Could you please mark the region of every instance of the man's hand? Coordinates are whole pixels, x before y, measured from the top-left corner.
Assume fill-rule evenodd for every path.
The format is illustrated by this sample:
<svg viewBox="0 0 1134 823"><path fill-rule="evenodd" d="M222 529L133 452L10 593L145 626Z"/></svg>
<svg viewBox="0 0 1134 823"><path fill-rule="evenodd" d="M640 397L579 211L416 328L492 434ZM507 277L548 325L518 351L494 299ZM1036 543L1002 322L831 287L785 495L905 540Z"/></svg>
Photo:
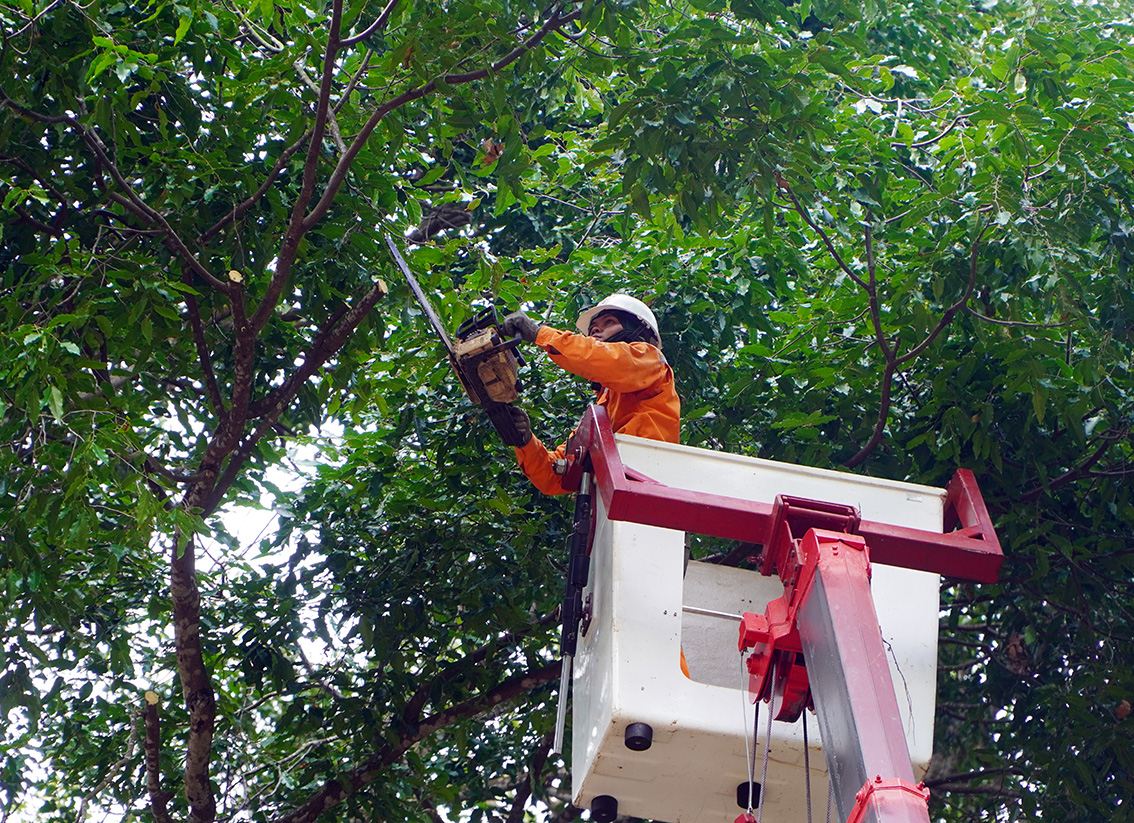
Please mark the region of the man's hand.
<svg viewBox="0 0 1134 823"><path fill-rule="evenodd" d="M518 406L513 405L508 407L517 433L519 437L522 441L521 446L526 445L532 438L530 419L528 415L523 409Z"/></svg>
<svg viewBox="0 0 1134 823"><path fill-rule="evenodd" d="M504 336L509 337L519 334L523 340L529 343L534 343L541 324L531 318L522 311L517 311L506 316L500 324L499 329Z"/></svg>

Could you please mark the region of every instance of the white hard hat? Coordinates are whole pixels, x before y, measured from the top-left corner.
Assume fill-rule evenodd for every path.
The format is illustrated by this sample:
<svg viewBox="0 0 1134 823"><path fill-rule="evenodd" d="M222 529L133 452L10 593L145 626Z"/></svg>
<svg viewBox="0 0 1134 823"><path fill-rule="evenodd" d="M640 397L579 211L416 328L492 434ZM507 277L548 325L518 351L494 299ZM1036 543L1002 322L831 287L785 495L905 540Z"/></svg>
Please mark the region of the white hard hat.
<svg viewBox="0 0 1134 823"><path fill-rule="evenodd" d="M630 314L642 321L655 335L660 341L660 333L657 321L652 311L646 304L634 297L623 294L613 294L594 306L585 309L580 315L575 326L581 334L589 335L591 321L599 314L605 311L614 310L625 312Z"/></svg>

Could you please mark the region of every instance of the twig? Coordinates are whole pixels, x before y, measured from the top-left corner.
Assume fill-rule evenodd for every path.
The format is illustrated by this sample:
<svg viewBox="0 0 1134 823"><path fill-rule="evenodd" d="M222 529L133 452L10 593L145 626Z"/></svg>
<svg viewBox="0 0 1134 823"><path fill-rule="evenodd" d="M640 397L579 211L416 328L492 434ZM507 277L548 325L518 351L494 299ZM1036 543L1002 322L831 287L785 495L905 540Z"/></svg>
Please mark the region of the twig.
<svg viewBox="0 0 1134 823"><path fill-rule="evenodd" d="M870 288L866 282L846 263L824 230L815 223L805 206L799 201L792 189L777 171L775 176L778 187L791 201L794 210L802 217L805 222L820 238L833 258L839 266L855 283L869 293Z"/></svg>
<svg viewBox="0 0 1134 823"><path fill-rule="evenodd" d="M138 724L136 720L131 726L125 754L117 761L111 765L104 779L96 786L80 798L79 809L76 815L76 823L84 823L86 816L88 802L104 792L118 775L133 759L138 737Z"/></svg>
<svg viewBox="0 0 1134 823"><path fill-rule="evenodd" d="M418 722L419 715L437 686L445 684L461 674L468 666L480 664L494 651L512 645L527 635L522 632L507 632L482 645L463 657L446 665L440 672L417 690L407 703L402 715L403 725L411 726ZM559 620L559 610L557 609L540 617L535 626L542 627Z"/></svg>
<svg viewBox="0 0 1134 823"><path fill-rule="evenodd" d="M5 37L5 39L15 39L19 37L38 22L40 18L47 14L63 1L61 0L54 0L42 10L18 31Z"/></svg>
<svg viewBox="0 0 1134 823"><path fill-rule="evenodd" d="M386 6L375 21L363 31L355 35L349 36L340 41L342 46L347 47L363 40L384 28L400 0L389 0Z"/></svg>
<svg viewBox="0 0 1134 823"><path fill-rule="evenodd" d="M328 121L331 134L336 146L339 150L340 154L346 151L346 145L342 137L335 114L336 109L332 108L328 113ZM302 64L301 60L296 60L293 65L301 79L307 87L318 95L320 91L319 87L313 81Z"/></svg>
<svg viewBox="0 0 1134 823"><path fill-rule="evenodd" d="M407 91L388 101L373 112L335 168L320 199L303 220L302 227L305 232L318 222L329 208L345 179L347 171L375 128L387 114L436 90L438 80L432 80L425 84ZM447 85L459 85L482 79L508 66L530 51L552 32L579 18L580 12L575 12L563 16L557 11L549 17L548 21L520 45L499 60L486 67L462 74L452 74L439 79Z"/></svg>
<svg viewBox="0 0 1134 823"><path fill-rule="evenodd" d="M1065 321L1061 323L1051 324L1035 323L1020 321L1007 321L994 318L981 314L970 306L966 304L964 308L966 313L980 320L997 325L1007 327L1018 327L1040 329L1051 329L1065 327L1071 324L1071 321Z"/></svg>
<svg viewBox="0 0 1134 823"><path fill-rule="evenodd" d="M969 281L962 296L945 310L935 327L928 333L921 343L901 356L884 347L885 364L882 377L878 416L871 436L858 452L843 464L848 468L853 468L861 464L882 441L891 403L893 378L899 367L909 362L927 349L932 343L950 324L955 316L967 303L975 287L977 271L979 244L988 225L984 222L973 241L970 253ZM880 324L878 330L881 335Z"/></svg>

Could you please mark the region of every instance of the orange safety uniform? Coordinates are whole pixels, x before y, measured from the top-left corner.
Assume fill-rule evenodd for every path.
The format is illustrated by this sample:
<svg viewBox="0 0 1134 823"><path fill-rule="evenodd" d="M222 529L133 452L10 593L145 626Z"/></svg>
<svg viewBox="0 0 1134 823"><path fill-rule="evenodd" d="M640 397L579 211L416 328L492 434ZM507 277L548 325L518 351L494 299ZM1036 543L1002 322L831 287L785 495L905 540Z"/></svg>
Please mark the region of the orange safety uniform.
<svg viewBox="0 0 1134 823"><path fill-rule="evenodd" d="M545 325L539 328L535 343L549 353L552 361L565 370L602 385L602 390L596 402L607 410L614 432L675 443L679 440L680 401L676 392L673 371L658 348L645 342L602 342L592 337L553 329ZM534 436L524 447L514 447L518 463L525 474L539 490L547 494L569 494L562 486L561 477L554 472L554 462L566 454L566 442L551 452Z"/></svg>

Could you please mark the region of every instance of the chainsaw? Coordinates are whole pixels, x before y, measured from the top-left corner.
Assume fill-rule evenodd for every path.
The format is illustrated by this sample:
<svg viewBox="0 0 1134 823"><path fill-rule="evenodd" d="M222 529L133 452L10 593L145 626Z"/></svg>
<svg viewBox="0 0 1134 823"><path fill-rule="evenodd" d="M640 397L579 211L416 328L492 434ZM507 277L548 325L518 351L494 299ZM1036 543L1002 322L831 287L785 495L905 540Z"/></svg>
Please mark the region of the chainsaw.
<svg viewBox="0 0 1134 823"><path fill-rule="evenodd" d="M506 341L500 336L495 309L491 308L481 311L459 327L453 340L449 336L395 243L387 236L386 242L395 263L402 272L428 320L445 348L451 365L470 400L484 409L494 427L507 446L522 446L526 442L515 426L509 407L517 399L522 388L518 375L518 368L524 361L516 349L522 341L520 335Z"/></svg>

